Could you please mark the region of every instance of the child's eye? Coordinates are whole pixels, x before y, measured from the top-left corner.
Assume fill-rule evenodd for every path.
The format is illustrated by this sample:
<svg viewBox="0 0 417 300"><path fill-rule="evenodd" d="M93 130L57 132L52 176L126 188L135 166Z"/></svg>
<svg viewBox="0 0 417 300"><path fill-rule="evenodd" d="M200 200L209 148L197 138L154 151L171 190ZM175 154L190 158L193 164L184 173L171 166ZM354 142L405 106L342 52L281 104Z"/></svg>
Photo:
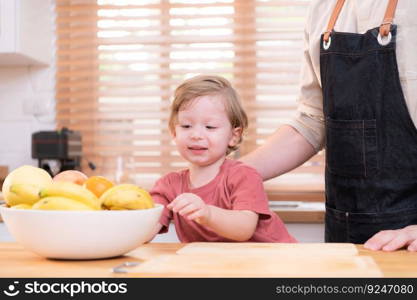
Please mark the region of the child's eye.
<svg viewBox="0 0 417 300"><path fill-rule="evenodd" d="M218 127L212 126L206 126L207 129L212 130L217 128Z"/></svg>
<svg viewBox="0 0 417 300"><path fill-rule="evenodd" d="M185 129L191 128L191 125L185 124L179 126L182 128L186 128Z"/></svg>

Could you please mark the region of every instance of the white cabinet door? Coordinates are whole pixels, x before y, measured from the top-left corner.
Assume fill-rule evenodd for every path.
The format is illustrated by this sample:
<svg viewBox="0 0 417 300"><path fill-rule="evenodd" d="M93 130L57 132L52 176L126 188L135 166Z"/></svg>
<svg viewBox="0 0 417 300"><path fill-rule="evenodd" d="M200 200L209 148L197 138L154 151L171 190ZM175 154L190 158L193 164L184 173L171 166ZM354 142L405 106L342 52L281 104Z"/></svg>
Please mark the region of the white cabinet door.
<svg viewBox="0 0 417 300"><path fill-rule="evenodd" d="M53 22L51 10L51 0L0 0L0 65L40 65L46 66L51 63L53 55Z"/></svg>
<svg viewBox="0 0 417 300"><path fill-rule="evenodd" d="M0 53L7 53L14 52L16 47L15 34L16 27L14 23L15 19L14 16L16 5L16 1L4 0L0 0Z"/></svg>

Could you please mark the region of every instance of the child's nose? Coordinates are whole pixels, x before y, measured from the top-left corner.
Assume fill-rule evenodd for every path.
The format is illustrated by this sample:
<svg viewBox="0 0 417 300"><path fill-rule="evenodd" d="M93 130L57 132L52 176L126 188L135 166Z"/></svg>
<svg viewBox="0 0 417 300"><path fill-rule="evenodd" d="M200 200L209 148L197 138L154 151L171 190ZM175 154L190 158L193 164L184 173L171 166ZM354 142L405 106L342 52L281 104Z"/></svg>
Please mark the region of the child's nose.
<svg viewBox="0 0 417 300"><path fill-rule="evenodd" d="M194 128L191 132L191 138L194 139L201 139L202 137L202 133L200 129L198 128Z"/></svg>

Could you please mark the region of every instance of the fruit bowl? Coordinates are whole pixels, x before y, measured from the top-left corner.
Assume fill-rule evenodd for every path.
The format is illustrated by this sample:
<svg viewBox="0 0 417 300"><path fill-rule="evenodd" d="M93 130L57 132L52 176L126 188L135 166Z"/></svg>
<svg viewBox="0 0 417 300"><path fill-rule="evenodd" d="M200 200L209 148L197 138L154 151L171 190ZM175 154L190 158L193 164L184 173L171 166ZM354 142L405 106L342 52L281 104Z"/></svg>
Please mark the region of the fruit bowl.
<svg viewBox="0 0 417 300"><path fill-rule="evenodd" d="M31 210L10 208L3 205L0 206L0 213L9 231L15 240L29 250L43 257L58 259L99 259L120 256L132 250L151 239L163 210L163 205L155 203L155 207L147 209L131 210L66 211L50 210Z"/></svg>

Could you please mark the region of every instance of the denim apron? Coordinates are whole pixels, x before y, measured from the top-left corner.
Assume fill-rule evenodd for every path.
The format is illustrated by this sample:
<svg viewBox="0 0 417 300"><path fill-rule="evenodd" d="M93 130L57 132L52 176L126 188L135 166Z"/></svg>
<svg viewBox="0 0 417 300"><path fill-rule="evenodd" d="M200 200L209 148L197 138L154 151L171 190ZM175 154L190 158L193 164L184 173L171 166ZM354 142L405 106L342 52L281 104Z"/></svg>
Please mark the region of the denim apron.
<svg viewBox="0 0 417 300"><path fill-rule="evenodd" d="M408 111L400 83L396 58L396 40L397 26L389 25L390 36L380 37L380 27L371 29L363 34L328 31L329 41L324 39L325 33L321 37L320 63L326 133L326 160L325 183L326 197L325 238L326 242L348 242L361 244L381 230L398 229L411 224L417 224L417 132Z"/></svg>

